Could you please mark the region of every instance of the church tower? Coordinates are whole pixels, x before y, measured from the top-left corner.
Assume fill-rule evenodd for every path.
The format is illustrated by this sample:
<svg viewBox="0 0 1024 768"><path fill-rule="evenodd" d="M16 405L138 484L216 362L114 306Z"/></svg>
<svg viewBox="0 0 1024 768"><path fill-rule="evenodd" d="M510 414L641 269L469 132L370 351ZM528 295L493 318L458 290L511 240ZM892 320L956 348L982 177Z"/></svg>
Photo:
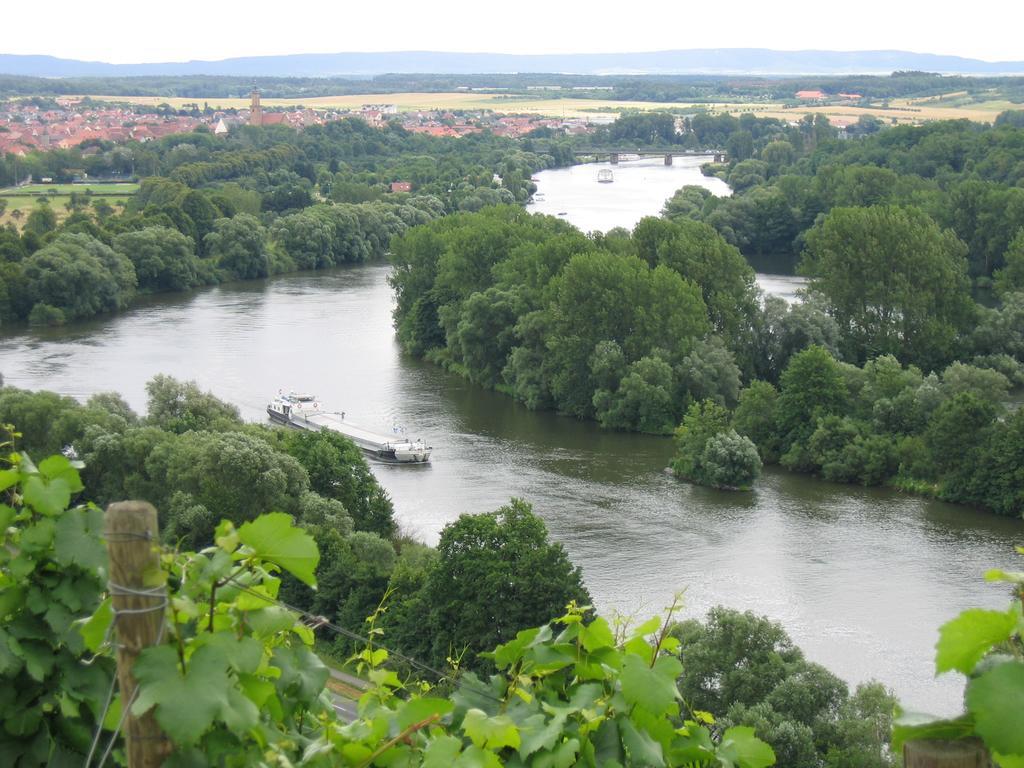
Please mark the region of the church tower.
<svg viewBox="0 0 1024 768"><path fill-rule="evenodd" d="M250 95L251 100L250 109L249 124L253 126L262 126L263 122L263 114L260 102L260 94L258 89L254 87Z"/></svg>

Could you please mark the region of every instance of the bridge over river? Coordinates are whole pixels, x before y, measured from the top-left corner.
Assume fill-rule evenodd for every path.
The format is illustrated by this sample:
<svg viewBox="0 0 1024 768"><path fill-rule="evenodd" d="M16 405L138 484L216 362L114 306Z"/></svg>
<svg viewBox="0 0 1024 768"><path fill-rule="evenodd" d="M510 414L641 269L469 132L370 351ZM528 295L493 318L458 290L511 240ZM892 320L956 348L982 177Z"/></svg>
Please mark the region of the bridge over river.
<svg viewBox="0 0 1024 768"><path fill-rule="evenodd" d="M610 164L618 164L623 156L638 157L649 157L660 156L664 158L665 165L672 165L674 157L688 157L699 156L712 158L713 162L721 163L726 161L726 151L719 149L685 149L677 147L641 147L601 147L579 148L574 150L574 155L578 157L592 157L599 162L604 157L608 157Z"/></svg>

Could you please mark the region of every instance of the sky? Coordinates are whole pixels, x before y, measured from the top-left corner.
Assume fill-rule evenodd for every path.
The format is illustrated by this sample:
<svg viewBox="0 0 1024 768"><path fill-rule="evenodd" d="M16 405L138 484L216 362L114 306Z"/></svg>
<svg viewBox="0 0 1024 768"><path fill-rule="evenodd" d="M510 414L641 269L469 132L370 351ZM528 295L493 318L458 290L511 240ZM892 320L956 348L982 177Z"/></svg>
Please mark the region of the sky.
<svg viewBox="0 0 1024 768"><path fill-rule="evenodd" d="M503 0L369 0L274 0L175 0L165 3L113 0L91 3L76 0L48 0L45 4L46 23L41 23L40 4L21 2L4 9L4 32L0 36L0 53L37 54L114 63L159 62L285 54L415 50L512 53L572 53L633 52L693 48L737 48L860 50L890 49L961 56L989 61L1024 60L1024 0L977 0L967 3L944 0L859 0L852 2L813 0L730 0L723 2L672 0L587 0Z"/></svg>

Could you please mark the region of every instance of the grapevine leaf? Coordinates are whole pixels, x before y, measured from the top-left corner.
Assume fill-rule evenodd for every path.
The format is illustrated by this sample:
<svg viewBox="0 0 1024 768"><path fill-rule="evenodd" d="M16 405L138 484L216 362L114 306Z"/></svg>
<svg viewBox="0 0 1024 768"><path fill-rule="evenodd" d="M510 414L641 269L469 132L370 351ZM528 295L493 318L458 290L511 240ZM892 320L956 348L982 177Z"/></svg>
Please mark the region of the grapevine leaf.
<svg viewBox="0 0 1024 768"><path fill-rule="evenodd" d="M42 461L38 466L39 473L49 480L62 479L67 482L70 489L73 493L81 492L84 488L77 470L70 460L59 454L55 454Z"/></svg>
<svg viewBox="0 0 1024 768"><path fill-rule="evenodd" d="M0 492L16 484L20 478L20 473L18 469L7 469L3 470L0 470Z"/></svg>
<svg viewBox="0 0 1024 768"><path fill-rule="evenodd" d="M660 656L652 669L641 657L630 654L625 657L620 677L623 695L629 703L640 705L651 713L660 714L670 707L679 696L676 680L682 671L682 666L676 657Z"/></svg>
<svg viewBox="0 0 1024 768"><path fill-rule="evenodd" d="M55 522L49 518L43 518L24 529L20 541L22 549L28 553L44 552L51 546L55 533Z"/></svg>
<svg viewBox="0 0 1024 768"><path fill-rule="evenodd" d="M13 508L4 504L0 504L0 532L6 530L16 515L17 514ZM0 491L2 491L3 487L0 487ZM0 482L0 486L2 486L2 482Z"/></svg>
<svg viewBox="0 0 1024 768"><path fill-rule="evenodd" d="M315 542L309 534L293 525L293 518L286 514L276 512L262 515L251 522L246 523L238 529L238 535L241 542L251 548L254 554L263 560L275 564L310 586L316 588L315 570L319 562L319 553Z"/></svg>
<svg viewBox="0 0 1024 768"><path fill-rule="evenodd" d="M227 703L220 711L221 718L228 729L236 731L246 731L256 726L259 720L259 711L254 702L232 685L226 689Z"/></svg>
<svg viewBox="0 0 1024 768"><path fill-rule="evenodd" d="M590 653L601 648L614 646L614 637L606 620L600 616L588 625L583 626L580 630L579 639L584 648Z"/></svg>
<svg viewBox="0 0 1024 768"><path fill-rule="evenodd" d="M297 620L296 615L286 609L276 606L269 607L247 613L246 618L253 631L258 638L266 637L291 628Z"/></svg>
<svg viewBox="0 0 1024 768"><path fill-rule="evenodd" d="M25 663L25 669L34 680L41 682L52 670L57 660L52 648L49 644L32 640L24 640L17 643L16 653L22 657Z"/></svg>
<svg viewBox="0 0 1024 768"><path fill-rule="evenodd" d="M238 638L228 633L204 633L198 637L204 645L214 645L223 651L231 666L237 673L248 674L255 673L261 663L263 655L263 644L251 637L244 637Z"/></svg>
<svg viewBox="0 0 1024 768"><path fill-rule="evenodd" d="M1024 662L1013 661L1003 663L993 667L968 683L966 694L967 709L975 716L975 729L992 751L1009 755L1024 755Z"/></svg>
<svg viewBox="0 0 1024 768"><path fill-rule="evenodd" d="M994 645L1004 641L1012 635L1016 627L1018 617L1013 611L1005 612L980 609L969 609L945 624L939 630L940 636L936 646L936 674L955 669L965 674L972 672L978 662Z"/></svg>
<svg viewBox="0 0 1024 768"><path fill-rule="evenodd" d="M454 764L455 768L502 768L502 764L498 757L493 753L475 745L470 745L458 758Z"/></svg>
<svg viewBox="0 0 1024 768"><path fill-rule="evenodd" d="M1024 755L1003 755L998 753L994 753L993 757L999 768L1024 768Z"/></svg>
<svg viewBox="0 0 1024 768"><path fill-rule="evenodd" d="M992 569L986 572L985 577L985 581L1002 581L1021 584L1024 584L1024 572L1016 571L1006 571L999 569Z"/></svg>
<svg viewBox="0 0 1024 768"><path fill-rule="evenodd" d="M57 515L69 505L71 497L71 485L63 478L57 478L48 482L37 476L30 476L25 482L23 488L23 496L25 503L41 514L52 517Z"/></svg>
<svg viewBox="0 0 1024 768"><path fill-rule="evenodd" d="M462 728L469 739L478 747L497 750L507 746L517 749L520 747L520 734L515 724L508 716L504 715L489 717L483 711L476 709L470 709L463 718Z"/></svg>
<svg viewBox="0 0 1024 768"><path fill-rule="evenodd" d="M140 715L155 707L155 718L175 744L194 745L205 731L209 729L219 714L229 706L228 689L233 686L227 672L228 662L222 650L212 646L199 647L192 655L184 676L179 671L176 652L173 647L165 645L144 649L133 667L133 672L140 683L139 694L131 709L134 714Z"/></svg>
<svg viewBox="0 0 1024 768"><path fill-rule="evenodd" d="M330 673L328 669L315 653L302 646L294 648L280 646L274 649L271 664L282 671L278 683L279 689L304 703L309 703L315 700L323 690Z"/></svg>
<svg viewBox="0 0 1024 768"><path fill-rule="evenodd" d="M99 605L93 615L80 626L79 630L85 642L86 648L94 654L98 652L107 636L107 632L113 621L113 613L111 599L108 597Z"/></svg>
<svg viewBox="0 0 1024 768"><path fill-rule="evenodd" d="M6 585L0 592L0 620L4 619L9 615L21 608L25 601L25 591L24 587L17 585Z"/></svg>
<svg viewBox="0 0 1024 768"><path fill-rule="evenodd" d="M617 721L613 719L605 719L600 725L593 739L595 759L598 765L606 765L621 764L624 758Z"/></svg>
<svg viewBox="0 0 1024 768"><path fill-rule="evenodd" d="M399 729L403 730L414 724L420 723L434 716L441 717L451 712L454 707L453 703L446 699L426 697L408 700L396 713L396 722Z"/></svg>
<svg viewBox="0 0 1024 768"><path fill-rule="evenodd" d="M639 766L653 766L657 768L664 766L665 762L661 745L645 732L638 729L630 719L620 719L619 728L622 738L622 742L629 756L631 764Z"/></svg>
<svg viewBox="0 0 1024 768"><path fill-rule="evenodd" d="M527 718L522 724L520 729L521 739L519 754L524 760L537 751L542 749L551 750L561 734L566 716L556 717L549 721L543 714L537 713Z"/></svg>
<svg viewBox="0 0 1024 768"><path fill-rule="evenodd" d="M448 768L454 764L462 746L462 741L457 736L443 735L432 740L425 750L422 768Z"/></svg>
<svg viewBox="0 0 1024 768"><path fill-rule="evenodd" d="M953 741L971 737L974 732L974 721L968 714L955 719L941 719L931 715L897 710L897 715L893 722L891 746L894 753L900 753L904 742L914 740L948 740Z"/></svg>
<svg viewBox="0 0 1024 768"><path fill-rule="evenodd" d="M718 751L718 757L727 761L738 768L767 768L775 763L776 757L771 746L755 737L753 727L737 726L728 729L724 732Z"/></svg>
<svg viewBox="0 0 1024 768"><path fill-rule="evenodd" d="M63 514L57 521L54 541L55 559L60 565L77 565L87 570L94 571L104 566L107 560L105 548L100 538L103 526L103 513L98 509L91 507L70 510Z"/></svg>
<svg viewBox="0 0 1024 768"><path fill-rule="evenodd" d="M579 740L575 738L571 738L561 743L553 753L549 764L554 768L569 768L577 764L576 757L580 750L580 745ZM538 761L541 766L545 763Z"/></svg>

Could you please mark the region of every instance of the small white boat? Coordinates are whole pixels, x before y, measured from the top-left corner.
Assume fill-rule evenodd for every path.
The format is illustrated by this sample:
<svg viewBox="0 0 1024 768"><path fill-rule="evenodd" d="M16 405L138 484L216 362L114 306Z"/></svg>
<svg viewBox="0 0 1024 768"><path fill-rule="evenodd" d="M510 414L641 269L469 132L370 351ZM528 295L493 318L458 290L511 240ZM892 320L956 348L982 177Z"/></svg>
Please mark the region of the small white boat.
<svg viewBox="0 0 1024 768"><path fill-rule="evenodd" d="M614 179L612 170L608 169L600 169L596 180L600 183L612 183Z"/></svg>
<svg viewBox="0 0 1024 768"><path fill-rule="evenodd" d="M291 392L278 394L267 406L267 413L271 420L292 427L316 432L327 429L343 435L351 440L368 455L379 460L396 463L425 463L429 461L432 448L421 439L409 440L396 427L392 436L375 433L346 421L344 412L330 412L322 409L314 395Z"/></svg>

